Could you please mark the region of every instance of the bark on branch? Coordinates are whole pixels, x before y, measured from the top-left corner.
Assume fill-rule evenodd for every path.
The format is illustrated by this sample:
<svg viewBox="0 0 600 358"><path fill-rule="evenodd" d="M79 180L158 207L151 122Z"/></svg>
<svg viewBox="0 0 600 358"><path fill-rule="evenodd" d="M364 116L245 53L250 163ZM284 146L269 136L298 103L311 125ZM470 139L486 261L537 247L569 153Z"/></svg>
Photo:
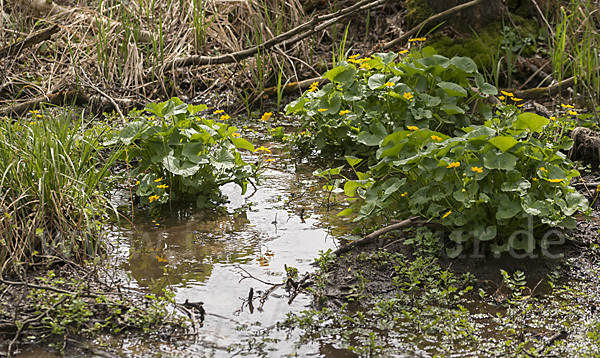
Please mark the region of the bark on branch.
<svg viewBox="0 0 600 358"><path fill-rule="evenodd" d="M54 25L46 29L41 30L30 36L25 39L16 42L10 45L0 49L0 57L16 56L24 49L32 46L43 41L50 39L53 34L59 31L59 25Z"/></svg>
<svg viewBox="0 0 600 358"><path fill-rule="evenodd" d="M294 28L259 45L254 47L231 53L217 56L190 56L182 58L178 58L168 62L163 66L163 70L171 68L176 68L197 65L195 66L234 63L280 44L283 46L293 44L316 33L357 12L364 11L385 3L388 0L362 0L350 7L340 10L333 14L329 14L315 17L308 22Z"/></svg>

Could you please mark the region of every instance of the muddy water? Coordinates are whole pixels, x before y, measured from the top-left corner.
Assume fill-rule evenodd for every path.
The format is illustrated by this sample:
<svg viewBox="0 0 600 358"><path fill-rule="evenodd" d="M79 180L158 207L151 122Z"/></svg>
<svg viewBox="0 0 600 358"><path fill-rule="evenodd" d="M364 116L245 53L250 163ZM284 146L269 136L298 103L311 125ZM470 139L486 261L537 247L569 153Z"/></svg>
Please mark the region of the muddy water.
<svg viewBox="0 0 600 358"><path fill-rule="evenodd" d="M106 343L126 355L160 351L173 355L227 357L237 354L273 356L338 356L330 346L317 346L294 347L294 338L277 331L274 324L283 320L288 312L298 312L309 307L310 297L300 294L288 305L289 296L283 288L276 289L261 305L260 296L271 286L262 282L281 283L286 275L284 265L295 267L302 273L314 270L311 264L321 251L336 248L338 235L348 235L349 227L335 215L340 209L329 209L320 184L311 174L313 169L305 166L298 167L292 160L279 157L263 175L264 181L255 192L251 187L244 196L236 185L225 186L223 190L230 200L223 210L217 212L174 207L156 211L135 211L132 222L122 222L121 238L113 234L112 241L118 253L115 263L129 286L156 293L168 286L175 292L176 302L203 301L207 314L197 339L191 337L171 343L141 342L106 338ZM253 308L248 306L247 298L251 288L254 292ZM123 208L129 206L124 199Z"/></svg>

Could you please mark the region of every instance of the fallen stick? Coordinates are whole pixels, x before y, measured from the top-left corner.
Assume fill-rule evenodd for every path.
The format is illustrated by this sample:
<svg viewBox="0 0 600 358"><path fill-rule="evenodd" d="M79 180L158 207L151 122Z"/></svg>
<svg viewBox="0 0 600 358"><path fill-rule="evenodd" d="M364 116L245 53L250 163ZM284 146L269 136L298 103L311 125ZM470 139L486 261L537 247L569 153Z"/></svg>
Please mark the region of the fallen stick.
<svg viewBox="0 0 600 358"><path fill-rule="evenodd" d="M298 26L257 46L231 53L217 56L200 56L196 55L175 59L166 63L161 69L176 68L197 65L195 66L235 63L275 46L279 44L283 46L293 44L318 32L332 25L353 13L370 9L386 2L388 0L375 0L377 1L362 0L352 6L340 10L333 14L329 14L315 17L307 23Z"/></svg>
<svg viewBox="0 0 600 358"><path fill-rule="evenodd" d="M4 47L0 49L0 57L17 56L22 50L32 46L43 41L50 39L53 34L59 31L59 26L55 24L49 28L39 31L32 35L22 40L16 42L8 46Z"/></svg>
<svg viewBox="0 0 600 358"><path fill-rule="evenodd" d="M18 103L8 107L0 108L0 116L21 116L29 111L40 107L44 103L56 105L62 105L76 103L74 104L83 105L87 103L89 99L89 95L85 92L81 90L75 90L71 91L61 91L57 93L37 97L26 101L27 102Z"/></svg>
<svg viewBox="0 0 600 358"><path fill-rule="evenodd" d="M559 82L553 85L545 87L533 88L524 90L512 89L506 89L506 91L513 93L515 97L526 99L537 99L547 97L551 97L557 95L560 91L573 86L575 84L576 78L574 77L570 77Z"/></svg>
<svg viewBox="0 0 600 358"><path fill-rule="evenodd" d="M340 255L349 251L353 248L359 246L363 246L373 242L380 236L386 233L404 228L412 225L416 223L422 223L425 221L419 220L418 221L419 217L414 216L402 221L390 225L376 231L360 239L347 244L342 246L333 252L336 256L340 256Z"/></svg>

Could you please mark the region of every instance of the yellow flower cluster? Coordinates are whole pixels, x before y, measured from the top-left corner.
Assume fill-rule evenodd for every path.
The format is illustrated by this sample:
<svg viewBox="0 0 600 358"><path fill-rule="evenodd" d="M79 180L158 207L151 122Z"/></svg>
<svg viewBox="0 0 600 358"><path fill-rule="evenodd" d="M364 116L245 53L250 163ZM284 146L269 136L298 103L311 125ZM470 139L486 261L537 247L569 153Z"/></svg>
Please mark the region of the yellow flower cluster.
<svg viewBox="0 0 600 358"><path fill-rule="evenodd" d="M269 120L273 113L271 112L266 112L262 115L261 120L262 121L267 121Z"/></svg>
<svg viewBox="0 0 600 358"><path fill-rule="evenodd" d="M222 115L220 118L221 121L225 121L231 118L229 115L225 114L226 115Z"/></svg>
<svg viewBox="0 0 600 358"><path fill-rule="evenodd" d="M236 132L237 133L232 133L232 137L237 138L241 136L240 134Z"/></svg>
<svg viewBox="0 0 600 358"><path fill-rule="evenodd" d="M258 148L254 151L263 151L270 154L272 153L271 150L263 146L262 146Z"/></svg>
<svg viewBox="0 0 600 358"><path fill-rule="evenodd" d="M403 197L407 195L409 193L405 192L401 194L401 197Z"/></svg>
<svg viewBox="0 0 600 358"><path fill-rule="evenodd" d="M324 112L328 110L327 108L319 108L318 111L320 112Z"/></svg>
<svg viewBox="0 0 600 358"><path fill-rule="evenodd" d="M497 98L502 101L509 99L515 102L518 102L523 100L523 99L515 97L513 93L505 91L500 91L502 95ZM521 104L520 104L516 106L518 107L522 107L525 105Z"/></svg>
<svg viewBox="0 0 600 358"><path fill-rule="evenodd" d="M483 168L481 167L471 167L471 170L477 173L481 173L483 172Z"/></svg>
<svg viewBox="0 0 600 358"><path fill-rule="evenodd" d="M160 197L157 195L153 195L148 198L150 203L152 203L154 201L158 200Z"/></svg>
<svg viewBox="0 0 600 358"><path fill-rule="evenodd" d="M318 90L319 82L315 81L316 82L312 82L308 91L309 92L314 92Z"/></svg>
<svg viewBox="0 0 600 358"><path fill-rule="evenodd" d="M406 50L401 50L399 53L400 55L408 53L408 50L404 49Z"/></svg>
<svg viewBox="0 0 600 358"><path fill-rule="evenodd" d="M431 138L432 140L440 142L441 140L442 142L442 138L436 135L432 135Z"/></svg>
<svg viewBox="0 0 600 358"><path fill-rule="evenodd" d="M460 166L460 162L453 162L449 164L448 163L447 168L455 168Z"/></svg>
<svg viewBox="0 0 600 358"><path fill-rule="evenodd" d="M339 115L343 115L342 116L351 112L348 110L343 110L339 112Z"/></svg>
<svg viewBox="0 0 600 358"><path fill-rule="evenodd" d="M348 62L356 64L362 64L367 61L371 59L369 58L364 58L360 59L348 59Z"/></svg>
<svg viewBox="0 0 600 358"><path fill-rule="evenodd" d="M38 118L42 118L43 116L44 115L40 114L39 110L30 110L29 113ZM36 122L32 122L32 124L36 124Z"/></svg>
<svg viewBox="0 0 600 358"><path fill-rule="evenodd" d="M450 210L444 215L443 215L442 219L444 219L449 216L452 212L452 210Z"/></svg>
<svg viewBox="0 0 600 358"><path fill-rule="evenodd" d="M168 188L168 185L164 184L160 184L162 185L157 185L157 188L164 189Z"/></svg>
<svg viewBox="0 0 600 358"><path fill-rule="evenodd" d="M217 110L212 113L214 114L219 114L224 113L224 110Z"/></svg>
<svg viewBox="0 0 600 358"><path fill-rule="evenodd" d="M426 37L420 37L418 38L414 38L407 40L410 42L419 42L426 41Z"/></svg>
<svg viewBox="0 0 600 358"><path fill-rule="evenodd" d="M406 91L403 95L404 98L409 101L413 101L412 100L414 96L411 94L413 93L407 92Z"/></svg>
<svg viewBox="0 0 600 358"><path fill-rule="evenodd" d="M548 181L552 183L556 183L561 182L564 180L562 179L549 179Z"/></svg>
<svg viewBox="0 0 600 358"><path fill-rule="evenodd" d="M407 129L414 131L416 131L420 129L416 126L407 126Z"/></svg>
<svg viewBox="0 0 600 358"><path fill-rule="evenodd" d="M159 182L163 180L165 178L161 177L153 181L155 182Z"/></svg>
<svg viewBox="0 0 600 358"><path fill-rule="evenodd" d="M391 82L386 82L384 85L388 87L392 87L395 86L395 83Z"/></svg>
<svg viewBox="0 0 600 358"><path fill-rule="evenodd" d="M371 68L371 66L370 65L366 63L362 63L359 68L359 69L370 70Z"/></svg>
<svg viewBox="0 0 600 358"><path fill-rule="evenodd" d="M561 107L569 109L573 109L574 107L573 105L563 104L561 104Z"/></svg>

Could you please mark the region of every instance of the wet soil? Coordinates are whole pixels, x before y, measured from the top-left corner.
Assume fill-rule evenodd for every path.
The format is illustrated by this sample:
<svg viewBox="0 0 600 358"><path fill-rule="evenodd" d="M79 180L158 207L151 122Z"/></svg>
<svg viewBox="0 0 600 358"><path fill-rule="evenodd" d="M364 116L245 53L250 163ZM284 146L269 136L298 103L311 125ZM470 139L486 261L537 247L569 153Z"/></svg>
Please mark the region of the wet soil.
<svg viewBox="0 0 600 358"><path fill-rule="evenodd" d="M527 277L526 287L544 288L550 274L562 269L566 271L568 266L588 261L597 253L589 248L600 243L600 212L595 210L587 221L583 215L578 216L577 228L565 232L565 241L561 244L556 243L545 250L539 248L530 253L518 252L508 252L501 255L485 254L476 249L467 250L457 258L448 258L442 245L444 233L440 232L440 243L436 255L439 268L458 275L467 274L473 275L475 290L482 289L493 295L498 302L503 301L510 293L504 284L501 270L511 273L522 271ZM358 283L355 273L359 268L363 287L362 297L392 298L401 292L394 280L397 268L393 261L386 263L358 264L361 256L377 256L376 253L400 254L408 260L416 260L419 256L413 245L404 244L408 234L402 233L395 233L363 246L357 246L341 256L325 271L326 285L322 295L330 299L323 302L326 307L339 307L342 303L350 301L356 302L356 295L352 288ZM372 300L367 299L356 303L367 305L372 304ZM594 199L589 196L590 204Z"/></svg>

